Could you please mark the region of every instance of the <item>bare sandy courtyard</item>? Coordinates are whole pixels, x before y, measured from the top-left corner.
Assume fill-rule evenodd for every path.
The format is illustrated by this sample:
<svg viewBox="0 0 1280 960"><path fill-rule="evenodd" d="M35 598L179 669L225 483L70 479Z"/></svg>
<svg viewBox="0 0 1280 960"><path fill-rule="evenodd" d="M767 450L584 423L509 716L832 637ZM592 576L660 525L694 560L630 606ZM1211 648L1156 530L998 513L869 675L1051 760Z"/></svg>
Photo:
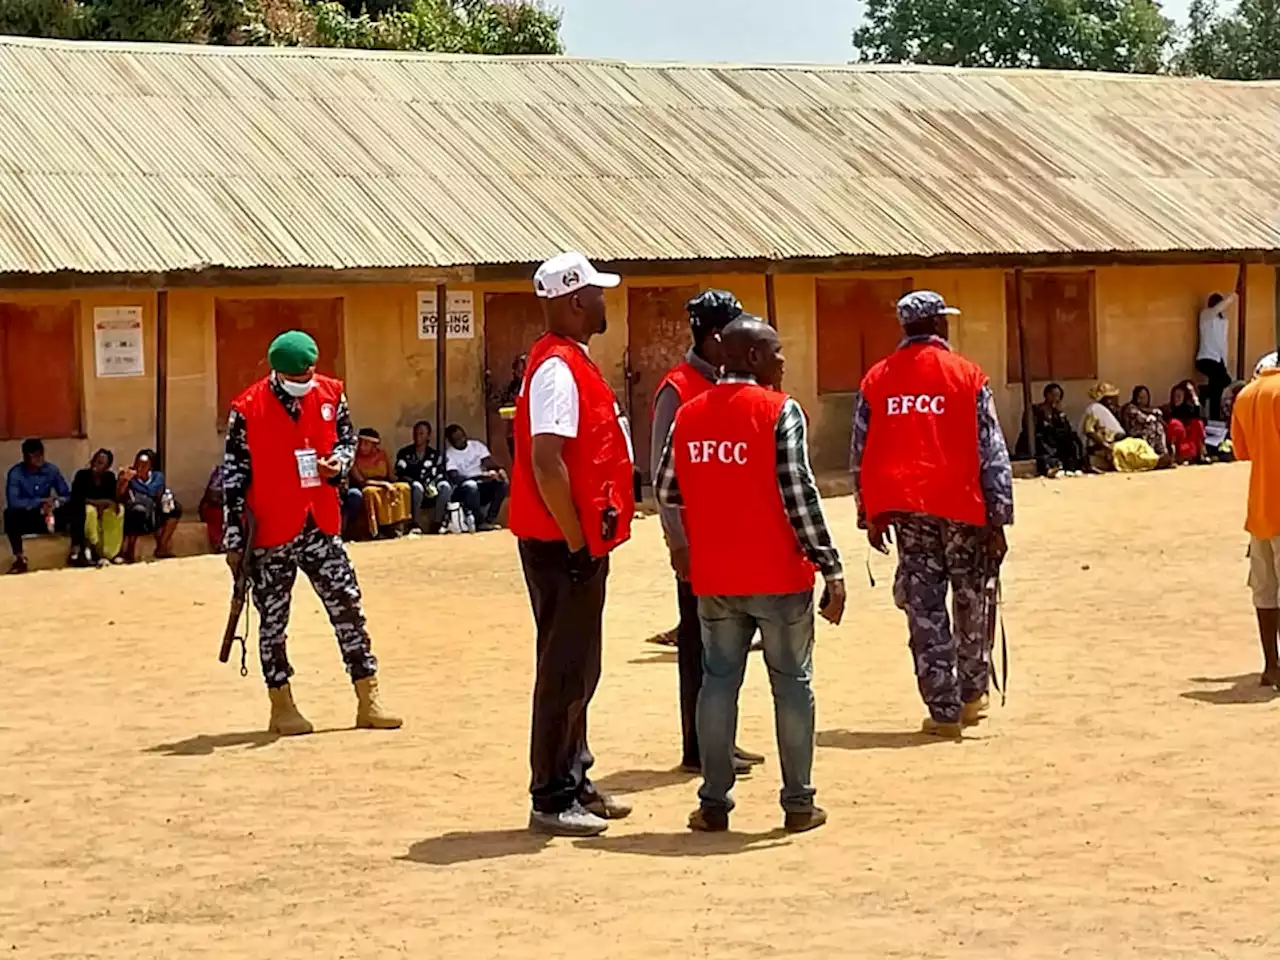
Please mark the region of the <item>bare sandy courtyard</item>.
<svg viewBox="0 0 1280 960"><path fill-rule="evenodd" d="M762 663L752 658L739 742L769 754L769 764L740 785L731 835L690 835L683 827L697 784L675 771L678 725L674 657L643 639L672 623L675 602L655 519L616 558L608 616L605 675L591 718L599 781L634 798L637 812L597 841L541 840L524 832L531 621L511 539L505 534L355 547L387 700L407 717L401 732L350 731L355 703L315 595L299 585L292 639L296 696L321 733L288 742L260 734L268 711L255 660L248 680L215 662L229 578L217 557L132 568L35 574L0 581L0 649L8 687L0 712L0 955L27 958L284 958L995 957L1280 957L1280 891L1269 884L1277 863L1277 705L1255 685L1258 660L1240 525L1247 467L1216 467L1161 475L1021 483L1005 587L1012 666L1010 703L964 744L923 742L902 617L890 604L890 560L873 559L879 587L869 588L850 500L828 502L849 570L851 612L842 628L820 627L816 667L820 738L815 781L832 823L809 835L781 834L770 708Z"/></svg>

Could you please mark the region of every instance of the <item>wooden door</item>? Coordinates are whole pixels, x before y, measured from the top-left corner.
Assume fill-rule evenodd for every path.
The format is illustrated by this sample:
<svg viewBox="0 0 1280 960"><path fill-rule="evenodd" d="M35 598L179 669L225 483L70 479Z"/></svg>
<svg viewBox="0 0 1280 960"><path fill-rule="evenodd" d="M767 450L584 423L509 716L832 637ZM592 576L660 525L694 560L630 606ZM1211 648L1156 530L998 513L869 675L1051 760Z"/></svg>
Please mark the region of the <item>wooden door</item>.
<svg viewBox="0 0 1280 960"><path fill-rule="evenodd" d="M64 438L82 436L80 378L76 344L76 304L68 303L27 306L0 302L0 439L22 439L29 437Z"/></svg>
<svg viewBox="0 0 1280 960"><path fill-rule="evenodd" d="M683 358L692 343L686 303L700 292L697 284L672 287L633 287L628 289L628 397L636 463L646 480L650 479L651 410L654 394L664 374Z"/></svg>
<svg viewBox="0 0 1280 960"><path fill-rule="evenodd" d="M818 393L856 393L867 370L894 350L903 336L896 314L896 301L911 289L911 279L859 279L819 279L816 288Z"/></svg>
<svg viewBox="0 0 1280 960"><path fill-rule="evenodd" d="M545 323L539 298L533 293L486 293L484 300L485 350L485 379L488 444L495 459L509 465L510 456L507 440L508 424L498 415L512 378L513 364L516 358L527 353L534 340L544 331Z"/></svg>
<svg viewBox="0 0 1280 960"><path fill-rule="evenodd" d="M232 401L246 387L269 372L267 350L272 340L281 333L293 329L303 330L315 339L319 349L318 372L340 378L343 372L340 334L343 311L342 298L317 298L313 299L217 299L215 304L216 350L218 386L219 422L224 422Z"/></svg>

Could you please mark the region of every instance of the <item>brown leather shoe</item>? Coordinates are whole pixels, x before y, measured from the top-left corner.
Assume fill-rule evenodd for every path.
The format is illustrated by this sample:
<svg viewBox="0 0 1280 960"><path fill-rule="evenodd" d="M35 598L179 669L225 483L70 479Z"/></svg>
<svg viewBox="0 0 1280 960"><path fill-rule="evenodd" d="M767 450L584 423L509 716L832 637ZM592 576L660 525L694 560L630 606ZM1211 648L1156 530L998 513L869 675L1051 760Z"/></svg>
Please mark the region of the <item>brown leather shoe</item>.
<svg viewBox="0 0 1280 960"><path fill-rule="evenodd" d="M785 813L784 822L784 829L790 833L797 833L809 831L818 828L827 822L828 815L825 809L815 806L805 811L789 811Z"/></svg>
<svg viewBox="0 0 1280 960"><path fill-rule="evenodd" d="M728 830L729 817L727 811L706 808L700 806L689 815L688 822L688 829L697 832L723 832Z"/></svg>
<svg viewBox="0 0 1280 960"><path fill-rule="evenodd" d="M962 726L972 726L976 725L987 716L989 708L989 697L984 694L976 699L962 704L961 722Z"/></svg>
<svg viewBox="0 0 1280 960"><path fill-rule="evenodd" d="M609 794L598 794L592 799L582 803L583 808L598 817L607 820L614 820L626 818L632 811L632 806L627 802Z"/></svg>

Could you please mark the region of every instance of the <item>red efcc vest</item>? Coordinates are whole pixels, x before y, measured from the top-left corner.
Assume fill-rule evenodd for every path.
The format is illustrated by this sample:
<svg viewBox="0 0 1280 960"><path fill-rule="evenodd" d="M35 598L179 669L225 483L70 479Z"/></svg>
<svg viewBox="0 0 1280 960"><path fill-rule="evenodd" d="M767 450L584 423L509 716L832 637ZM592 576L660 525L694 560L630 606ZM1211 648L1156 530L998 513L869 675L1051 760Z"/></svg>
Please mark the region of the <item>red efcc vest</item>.
<svg viewBox="0 0 1280 960"><path fill-rule="evenodd" d="M330 455L337 441L336 413L344 391L341 381L317 374L315 387L300 400L301 412L298 422L294 422L273 390L268 376L248 387L231 405L245 418L252 475L246 502L256 521L255 547L268 548L286 544L302 532L309 513L318 528L327 535L337 535L341 528L341 510L336 489L324 480L318 486L303 488L295 450L312 448L320 460Z"/></svg>
<svg viewBox="0 0 1280 960"><path fill-rule="evenodd" d="M697 596L736 596L789 594L813 590L816 569L803 552L785 511L778 483L776 427L788 395L751 384L718 384L680 407L673 426L672 453L678 486L684 503L682 517L690 548L691 586Z"/></svg>
<svg viewBox="0 0 1280 960"><path fill-rule="evenodd" d="M515 454L512 474L509 526L517 538L545 541L564 541L563 533L547 508L538 490L532 466L532 442L528 392L532 377L542 363L554 356L564 361L574 377L579 399L578 437L564 439L563 456L569 474L572 497L592 556L602 557L629 539L635 507L633 476L634 470L616 397L595 362L571 339L548 332L543 334L530 348L523 387L517 400L514 427ZM611 525L607 513L614 515Z"/></svg>
<svg viewBox="0 0 1280 960"><path fill-rule="evenodd" d="M677 394L679 405L683 405L711 388L714 384L685 359L669 370L660 383L654 395L654 403L665 387L671 386Z"/></svg>
<svg viewBox="0 0 1280 960"><path fill-rule="evenodd" d="M921 513L975 526L986 526L987 518L979 477L977 397L988 378L976 364L937 344L925 342L906 345L872 367L860 387L871 414L861 465L860 490L867 518L897 513Z"/></svg>

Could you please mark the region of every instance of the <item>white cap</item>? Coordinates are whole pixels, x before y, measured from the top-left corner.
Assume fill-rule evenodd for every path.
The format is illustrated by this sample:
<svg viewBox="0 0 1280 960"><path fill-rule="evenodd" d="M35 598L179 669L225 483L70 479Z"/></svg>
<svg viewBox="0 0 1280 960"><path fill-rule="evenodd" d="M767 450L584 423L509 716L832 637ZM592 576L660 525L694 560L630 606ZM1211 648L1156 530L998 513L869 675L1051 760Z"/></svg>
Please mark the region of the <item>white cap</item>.
<svg viewBox="0 0 1280 960"><path fill-rule="evenodd" d="M587 258L579 252L570 251L559 254L543 263L534 274L534 285L537 296L544 298L556 298L567 295L588 286L607 288L617 287L622 279L619 275L597 271Z"/></svg>

